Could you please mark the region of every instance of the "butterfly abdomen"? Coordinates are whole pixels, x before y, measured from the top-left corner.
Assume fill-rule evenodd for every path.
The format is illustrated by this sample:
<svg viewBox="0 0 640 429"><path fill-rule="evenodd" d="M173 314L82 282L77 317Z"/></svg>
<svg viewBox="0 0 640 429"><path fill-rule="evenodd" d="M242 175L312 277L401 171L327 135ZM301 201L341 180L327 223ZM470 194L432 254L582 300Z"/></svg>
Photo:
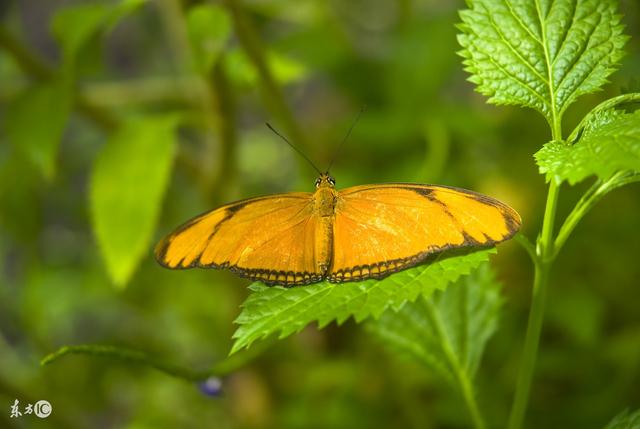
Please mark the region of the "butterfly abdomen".
<svg viewBox="0 0 640 429"><path fill-rule="evenodd" d="M316 230L314 256L316 266L319 273L324 276L329 268L331 262L333 242L333 225L335 214L335 208L337 197L337 193L333 187L322 187L318 188L314 194L314 215L316 218Z"/></svg>
<svg viewBox="0 0 640 429"><path fill-rule="evenodd" d="M333 240L333 217L326 216L324 217L319 217L317 221L315 243L315 262L317 267L317 271L324 277L331 263Z"/></svg>

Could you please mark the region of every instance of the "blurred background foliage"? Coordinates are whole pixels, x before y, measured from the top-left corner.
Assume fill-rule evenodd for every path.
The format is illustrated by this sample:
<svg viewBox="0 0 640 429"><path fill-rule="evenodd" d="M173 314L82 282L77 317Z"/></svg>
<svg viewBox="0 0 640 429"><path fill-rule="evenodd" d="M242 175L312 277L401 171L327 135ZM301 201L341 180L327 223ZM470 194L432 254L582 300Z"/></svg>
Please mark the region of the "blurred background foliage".
<svg viewBox="0 0 640 429"><path fill-rule="evenodd" d="M236 316L249 284L227 273L197 270L173 272L158 267L152 256L153 243L177 224L224 201L267 193L311 190L316 173L263 124L269 120L322 167L327 164L361 106L368 107L332 169L339 187L387 181L421 181L465 187L497 197L513 205L523 217L525 234L539 229L546 190L531 156L549 137L544 119L530 110L488 106L467 81L458 57L455 26L463 1L407 0L333 0L125 1L21 0L0 3L0 417L2 427L177 427L302 428L466 427L461 401L429 371L385 352L377 339L351 322L319 331L314 327L264 350L258 357L224 379L224 395L212 398L201 393L197 386L144 368L75 355L40 369L39 359L64 344L99 343L126 346L196 368L205 368L228 355ZM640 189L636 186L615 191L596 207L577 229L554 268L545 328L528 419L531 428L602 427L618 409L640 406L640 244L639 235ZM512 395L527 315L532 272L526 253L513 242L503 245L494 260L505 301L497 332L489 343L478 374L479 400L490 423L505 422ZM637 85L640 74L640 6L636 0L622 0L621 9L630 39L623 64L604 92L582 98L567 114L565 129L569 129L596 103ZM23 403L48 399L55 409L49 420L9 419L9 407L16 398ZM563 216L586 188L567 189Z"/></svg>

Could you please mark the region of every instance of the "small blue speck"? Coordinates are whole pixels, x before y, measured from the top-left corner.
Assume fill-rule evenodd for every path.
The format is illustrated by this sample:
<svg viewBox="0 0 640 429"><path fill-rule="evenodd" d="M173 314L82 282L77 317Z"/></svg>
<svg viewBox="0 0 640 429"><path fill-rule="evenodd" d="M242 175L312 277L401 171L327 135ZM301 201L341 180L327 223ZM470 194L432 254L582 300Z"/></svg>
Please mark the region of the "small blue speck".
<svg viewBox="0 0 640 429"><path fill-rule="evenodd" d="M200 391L204 394L208 396L216 397L222 395L222 381L219 377L212 376L198 384Z"/></svg>

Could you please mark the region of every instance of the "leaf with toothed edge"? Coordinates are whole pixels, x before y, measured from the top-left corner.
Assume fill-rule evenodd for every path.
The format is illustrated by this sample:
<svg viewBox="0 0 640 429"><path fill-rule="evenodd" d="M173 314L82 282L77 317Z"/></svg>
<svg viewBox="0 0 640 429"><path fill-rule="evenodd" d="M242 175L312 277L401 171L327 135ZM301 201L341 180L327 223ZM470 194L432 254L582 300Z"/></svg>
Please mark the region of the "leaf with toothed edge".
<svg viewBox="0 0 640 429"><path fill-rule="evenodd" d="M430 298L420 298L413 302L408 302L397 312L387 311L378 319L367 322L367 330L380 340L391 351L398 355L412 359L437 373L454 386L459 383L459 373L471 380L477 371L485 345L496 329L503 300L500 294L501 285L497 281L489 263L484 263L469 275L461 278L443 291L436 291Z"/></svg>
<svg viewBox="0 0 640 429"><path fill-rule="evenodd" d="M469 80L477 85L478 92L488 96L491 103L525 106L540 111L552 125L579 96L599 90L616 67L623 54L623 46L628 38L622 34L623 26L616 11L618 3L614 0L476 0L470 3L470 8L460 13L462 21L458 28L463 32L457 37L463 49L459 54L464 58L465 70L471 74Z"/></svg>
<svg viewBox="0 0 640 429"><path fill-rule="evenodd" d="M609 110L601 113L587 124L581 138L573 146L567 143L553 141L545 145L534 155L541 174L547 174L547 181L554 180L559 183L567 180L571 186L591 176L596 176L604 181L617 172L624 171L640 172L640 109L631 114L616 110Z"/></svg>
<svg viewBox="0 0 640 429"><path fill-rule="evenodd" d="M626 410L616 416L604 429L640 429L640 410L637 410L631 413L627 410Z"/></svg>
<svg viewBox="0 0 640 429"><path fill-rule="evenodd" d="M412 302L422 295L428 297L437 289L444 289L448 284L469 273L496 252L494 247L459 256L454 256L399 272L381 280L370 280L359 282L335 283L324 282L287 289L279 286L269 287L257 281L250 286L251 293L243 304L241 313L235 321L239 326L233 336L235 340L230 355L250 345L255 341L277 334L281 339L299 331L316 320L320 329L335 320L340 325L352 316L359 323L368 318L378 318L388 307L397 310L407 301Z"/></svg>

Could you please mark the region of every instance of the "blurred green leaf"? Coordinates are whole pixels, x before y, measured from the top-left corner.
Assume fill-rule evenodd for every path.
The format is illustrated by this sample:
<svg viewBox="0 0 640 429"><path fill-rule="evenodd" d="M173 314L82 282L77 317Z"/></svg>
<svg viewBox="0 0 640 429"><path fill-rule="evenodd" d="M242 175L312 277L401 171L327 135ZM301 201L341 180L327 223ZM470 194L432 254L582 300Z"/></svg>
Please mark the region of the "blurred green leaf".
<svg viewBox="0 0 640 429"><path fill-rule="evenodd" d="M626 410L616 416L604 429L640 429L640 409L630 414L628 410Z"/></svg>
<svg viewBox="0 0 640 429"><path fill-rule="evenodd" d="M279 339L300 331L312 321L317 321L320 328L335 320L340 325L352 316L358 323L370 317L378 318L388 308L399 309L406 301L415 301L420 295L428 297L437 289L444 289L448 284L469 273L482 262L487 261L491 253L495 253L495 249L487 249L461 256L451 257L420 266L394 274L381 280L373 280L337 284L325 282L294 288L270 287L258 282L250 286L252 293L242 305L242 311L235 323L240 325L233 336L235 340L231 352L234 353L257 340L279 333Z"/></svg>
<svg viewBox="0 0 640 429"><path fill-rule="evenodd" d="M215 61L223 49L231 33L231 21L226 11L219 6L210 4L202 4L189 9L187 17L187 24L189 36L194 55L195 66L198 71L203 74L207 74L211 69Z"/></svg>
<svg viewBox="0 0 640 429"><path fill-rule="evenodd" d="M503 301L500 295L501 286L496 280L489 264L485 263L469 275L461 278L443 291L438 291L428 298L420 298L414 302L408 302L397 312L388 310L376 321L372 321L367 324L368 330L382 340L383 344L400 354L412 358L442 376L455 387L459 384L460 374L470 380L475 375L486 343L496 330L500 310Z"/></svg>
<svg viewBox="0 0 640 429"><path fill-rule="evenodd" d="M229 52L226 58L226 70L230 77L236 84L246 87L252 87L258 84L258 74L255 67L247 57L244 51L236 49ZM266 56L270 68L277 81L283 84L292 83L304 77L307 71L303 64L280 54L275 51L269 51Z"/></svg>
<svg viewBox="0 0 640 429"><path fill-rule="evenodd" d="M490 97L489 102L531 107L542 113L551 125L581 95L597 91L615 69L623 54L622 49L627 39L622 33L623 29L615 0L588 0L577 2L570 0L542 0L513 3L502 0L478 0L470 3L470 9L461 11L462 24L458 27L463 31L458 40L464 49L460 53L464 58L465 70L471 73L470 81L476 84L479 92Z"/></svg>
<svg viewBox="0 0 640 429"><path fill-rule="evenodd" d="M52 32L61 45L65 64L67 71L74 68L76 58L80 51L95 36L101 31L108 30L115 25L118 21L144 4L147 0L123 0L110 6L101 3L85 4L60 9L52 19Z"/></svg>
<svg viewBox="0 0 640 429"><path fill-rule="evenodd" d="M90 192L91 212L94 230L111 278L119 286L123 286L129 279L138 263L145 253L149 253L149 245L155 225L163 195L169 181L176 141L174 131L178 121L175 115L144 117L128 121L109 139L99 156L93 169Z"/></svg>
<svg viewBox="0 0 640 429"><path fill-rule="evenodd" d="M590 176L596 176L601 179L606 180L618 171L631 171L640 172L640 110L633 113L615 113L606 111L601 115L596 116L592 122L585 128L583 136L578 142L572 145L562 142L553 141L547 144L534 155L541 174L546 174L548 180L555 180L560 183L566 180L572 185L580 182Z"/></svg>
<svg viewBox="0 0 640 429"><path fill-rule="evenodd" d="M55 81L32 86L15 98L6 113L5 126L8 139L12 144L17 152L39 169L45 178L49 180L54 176L57 150L70 113L71 105L71 92L69 86L60 81Z"/></svg>

